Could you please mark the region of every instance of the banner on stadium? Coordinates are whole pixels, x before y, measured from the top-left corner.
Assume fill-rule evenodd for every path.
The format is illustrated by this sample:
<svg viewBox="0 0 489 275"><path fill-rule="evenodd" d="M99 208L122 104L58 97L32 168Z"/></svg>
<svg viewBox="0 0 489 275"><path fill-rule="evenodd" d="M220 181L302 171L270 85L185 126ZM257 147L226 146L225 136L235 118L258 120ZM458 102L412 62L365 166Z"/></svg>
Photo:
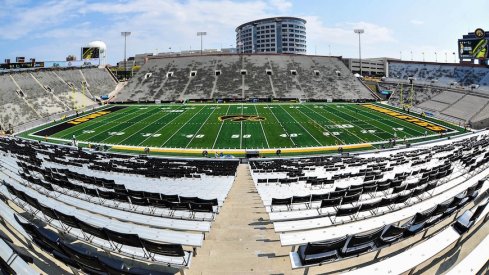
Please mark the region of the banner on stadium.
<svg viewBox="0 0 489 275"><path fill-rule="evenodd" d="M88 59L90 60L70 61L48 61L44 62L44 67L47 68L60 68L79 67L83 67L98 66L100 63L100 59Z"/></svg>

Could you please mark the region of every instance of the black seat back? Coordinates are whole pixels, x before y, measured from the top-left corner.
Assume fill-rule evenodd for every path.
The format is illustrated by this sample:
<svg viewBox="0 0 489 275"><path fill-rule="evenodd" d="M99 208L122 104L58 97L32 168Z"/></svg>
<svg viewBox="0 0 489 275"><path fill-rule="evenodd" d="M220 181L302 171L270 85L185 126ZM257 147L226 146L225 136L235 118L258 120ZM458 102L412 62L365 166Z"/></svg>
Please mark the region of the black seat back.
<svg viewBox="0 0 489 275"><path fill-rule="evenodd" d="M474 212L474 213L470 219L470 221L475 221L482 213L487 205L489 201L489 200L486 199L486 201L478 206Z"/></svg>
<svg viewBox="0 0 489 275"><path fill-rule="evenodd" d="M101 266L96 256L91 254L90 251L79 245L69 243L62 241L59 242L59 247L68 255L80 265L81 265L83 270L89 270L93 269L99 271L103 271L103 266Z"/></svg>
<svg viewBox="0 0 489 275"><path fill-rule="evenodd" d="M110 241L117 243L134 247L141 247L140 237L136 234L127 233L123 233L115 231L105 228L103 228L103 230L108 237Z"/></svg>
<svg viewBox="0 0 489 275"><path fill-rule="evenodd" d="M290 205L292 200L290 199L292 198L272 198L271 204L272 206L275 205Z"/></svg>
<svg viewBox="0 0 489 275"><path fill-rule="evenodd" d="M60 221L69 226L74 228L78 228L78 219L74 216L65 214L55 209L53 209L53 210Z"/></svg>
<svg viewBox="0 0 489 275"><path fill-rule="evenodd" d="M336 216L347 216L355 214L360 210L360 205L356 205L358 206L350 207L339 207L337 210Z"/></svg>
<svg viewBox="0 0 489 275"><path fill-rule="evenodd" d="M310 202L311 198L311 195L306 195L308 196L293 196L292 199L292 203L305 203Z"/></svg>
<svg viewBox="0 0 489 275"><path fill-rule="evenodd" d="M348 244L349 247L352 247L372 242L377 242L377 240L381 235L384 229L383 227L378 229L374 231L365 233L357 234L351 236L349 241Z"/></svg>
<svg viewBox="0 0 489 275"><path fill-rule="evenodd" d="M141 239L141 243L144 248L149 252L161 255L176 257L181 257L185 256L185 253L181 244L169 244L159 243L152 241L144 239Z"/></svg>
<svg viewBox="0 0 489 275"><path fill-rule="evenodd" d="M77 222L78 226L84 233L92 235L105 240L108 240L108 237L106 233L100 228L89 224L83 221L79 220Z"/></svg>
<svg viewBox="0 0 489 275"><path fill-rule="evenodd" d="M321 202L320 208L333 207L338 207L340 205L342 198L340 197L336 197L338 198L324 199Z"/></svg>
<svg viewBox="0 0 489 275"><path fill-rule="evenodd" d="M326 251L337 250L342 248L345 244L348 238L348 236L338 238L322 242L320 242L308 243L306 247L305 254L308 255L321 253Z"/></svg>

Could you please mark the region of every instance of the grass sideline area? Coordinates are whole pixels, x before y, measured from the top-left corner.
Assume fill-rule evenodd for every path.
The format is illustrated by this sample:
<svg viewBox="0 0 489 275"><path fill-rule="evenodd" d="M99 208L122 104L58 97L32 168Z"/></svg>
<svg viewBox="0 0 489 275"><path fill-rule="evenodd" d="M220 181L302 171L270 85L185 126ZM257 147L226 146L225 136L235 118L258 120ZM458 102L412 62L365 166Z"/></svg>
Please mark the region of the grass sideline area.
<svg viewBox="0 0 489 275"><path fill-rule="evenodd" d="M401 143L413 143L457 134L465 130L460 127L432 119L427 119L416 114L408 114L398 109L381 104L374 105L390 110L378 110L370 104L338 103L271 103L267 104L237 103L235 104L170 104L136 105L109 105L79 116L52 123L18 134L18 136L25 138L63 144L69 143L75 138L79 146L105 145L113 151L122 152L143 153L145 148L150 148L150 152L158 155L193 156L201 156L205 149L210 155L220 153L238 156L243 156L247 150L259 151L261 155L274 155L279 148L284 155L300 155L336 153L340 147L345 152L374 149L385 145L394 139ZM392 115L391 110L397 115Z"/></svg>

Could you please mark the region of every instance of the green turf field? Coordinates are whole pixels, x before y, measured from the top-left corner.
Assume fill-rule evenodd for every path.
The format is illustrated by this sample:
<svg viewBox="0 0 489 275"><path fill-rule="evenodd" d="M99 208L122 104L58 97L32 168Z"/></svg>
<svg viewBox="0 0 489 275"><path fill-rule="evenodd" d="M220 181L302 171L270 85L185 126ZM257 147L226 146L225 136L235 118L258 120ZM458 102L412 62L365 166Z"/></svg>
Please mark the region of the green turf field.
<svg viewBox="0 0 489 275"><path fill-rule="evenodd" d="M440 133L406 119L401 119L367 107L372 105L337 103L305 103L301 104L228 104L206 105L134 105L107 107L92 115L85 113L78 118L45 127L47 132L35 130L27 134L31 137L61 142L69 142L75 137L78 143L100 144L158 148L201 149L262 149L318 147L368 143L374 144L396 139L401 143L405 139L409 141L429 137L438 137ZM457 131L444 125L443 126L450 134Z"/></svg>

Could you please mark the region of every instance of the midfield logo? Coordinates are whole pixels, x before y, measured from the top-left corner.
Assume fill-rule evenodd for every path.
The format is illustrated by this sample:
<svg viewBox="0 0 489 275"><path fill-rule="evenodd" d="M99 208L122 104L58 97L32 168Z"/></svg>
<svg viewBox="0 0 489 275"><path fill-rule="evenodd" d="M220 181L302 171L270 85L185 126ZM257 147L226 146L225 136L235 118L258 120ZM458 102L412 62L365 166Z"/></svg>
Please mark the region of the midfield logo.
<svg viewBox="0 0 489 275"><path fill-rule="evenodd" d="M218 118L220 122L221 121L232 121L236 122L249 121L263 121L267 118L256 115L224 115L226 116L221 116Z"/></svg>

